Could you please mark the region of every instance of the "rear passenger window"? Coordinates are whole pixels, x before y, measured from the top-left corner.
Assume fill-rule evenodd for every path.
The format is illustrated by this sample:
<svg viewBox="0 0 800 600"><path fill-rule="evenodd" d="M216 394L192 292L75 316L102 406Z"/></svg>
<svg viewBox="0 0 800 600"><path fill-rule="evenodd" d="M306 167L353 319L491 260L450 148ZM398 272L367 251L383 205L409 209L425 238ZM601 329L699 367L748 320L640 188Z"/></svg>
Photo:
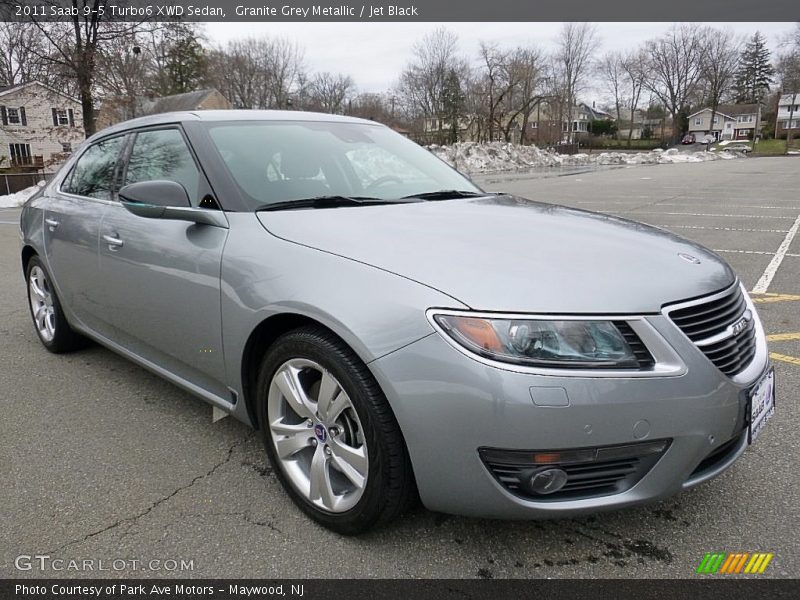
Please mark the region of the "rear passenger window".
<svg viewBox="0 0 800 600"><path fill-rule="evenodd" d="M62 187L62 191L69 193L108 200L112 199L114 191L114 175L118 156L123 143L123 137L117 137L98 142L89 147L78 160L69 178Z"/></svg>
<svg viewBox="0 0 800 600"><path fill-rule="evenodd" d="M176 128L142 132L137 134L128 164L125 184L156 180L167 180L183 184L193 204L197 201L200 173L180 132Z"/></svg>

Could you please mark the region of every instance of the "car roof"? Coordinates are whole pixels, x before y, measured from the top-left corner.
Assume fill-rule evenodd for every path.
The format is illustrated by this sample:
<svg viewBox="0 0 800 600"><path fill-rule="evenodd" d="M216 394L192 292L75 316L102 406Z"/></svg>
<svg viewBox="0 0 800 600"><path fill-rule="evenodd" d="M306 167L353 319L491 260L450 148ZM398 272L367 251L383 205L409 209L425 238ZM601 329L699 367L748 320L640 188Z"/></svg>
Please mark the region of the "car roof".
<svg viewBox="0 0 800 600"><path fill-rule="evenodd" d="M98 132L86 141L92 141L98 138L132 129L157 125L178 123L190 121L211 122L260 121L288 121L355 123L386 127L374 121L353 117L323 113L286 110L207 110L172 112L162 113L136 118L113 125Z"/></svg>

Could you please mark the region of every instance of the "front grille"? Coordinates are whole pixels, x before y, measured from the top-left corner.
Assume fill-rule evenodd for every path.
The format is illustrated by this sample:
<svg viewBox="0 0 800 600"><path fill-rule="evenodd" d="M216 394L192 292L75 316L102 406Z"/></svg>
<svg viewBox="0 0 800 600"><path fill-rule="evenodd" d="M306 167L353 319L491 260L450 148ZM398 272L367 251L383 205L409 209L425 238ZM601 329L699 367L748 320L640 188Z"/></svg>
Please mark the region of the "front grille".
<svg viewBox="0 0 800 600"><path fill-rule="evenodd" d="M655 362L652 356L637 334L632 329L628 322L624 321L614 321L613 323L619 331L634 354L636 358L639 370L644 370L652 368Z"/></svg>
<svg viewBox="0 0 800 600"><path fill-rule="evenodd" d="M667 312L670 318L690 340L694 342L719 370L728 376L732 376L742 371L753 360L756 350L755 320L752 316L740 332L734 333L729 328L742 319L748 309L743 292L737 284L727 293L720 297L707 301L699 300L694 305ZM720 339L710 342L715 336L724 336Z"/></svg>
<svg viewBox="0 0 800 600"><path fill-rule="evenodd" d="M555 452L567 457L571 452L581 457L573 461L544 463L535 461L540 452L483 448L479 450L482 461L500 484L513 494L528 499L547 502L552 501L582 499L619 493L631 488L652 468L669 445L669 440L583 450ZM552 467L558 468L567 473L567 481L559 491L545 495L535 494L526 484L537 471ZM544 454L555 454L550 450Z"/></svg>

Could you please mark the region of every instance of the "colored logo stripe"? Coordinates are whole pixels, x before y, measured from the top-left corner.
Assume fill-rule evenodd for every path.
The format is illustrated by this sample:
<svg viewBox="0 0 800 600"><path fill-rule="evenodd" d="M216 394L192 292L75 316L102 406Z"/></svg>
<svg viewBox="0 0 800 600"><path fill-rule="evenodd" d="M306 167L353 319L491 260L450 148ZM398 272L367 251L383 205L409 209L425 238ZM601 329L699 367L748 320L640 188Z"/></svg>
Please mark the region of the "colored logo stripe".
<svg viewBox="0 0 800 600"><path fill-rule="evenodd" d="M763 574L774 555L773 553L748 553L744 552L734 553L706 553L696 572L702 574L738 574L742 573L751 574Z"/></svg>

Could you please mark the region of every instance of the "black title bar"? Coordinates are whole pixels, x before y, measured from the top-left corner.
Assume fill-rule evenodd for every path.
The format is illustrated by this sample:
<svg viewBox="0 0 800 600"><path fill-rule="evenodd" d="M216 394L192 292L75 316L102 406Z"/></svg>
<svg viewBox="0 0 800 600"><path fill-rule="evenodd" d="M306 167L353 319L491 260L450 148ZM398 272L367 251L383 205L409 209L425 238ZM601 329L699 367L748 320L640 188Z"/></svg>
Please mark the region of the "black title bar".
<svg viewBox="0 0 800 600"><path fill-rule="evenodd" d="M97 6L104 20L127 21L165 21L178 19L197 22L370 22L528 22L573 21L605 22L620 21L656 22L690 21L789 22L798 19L797 0L649 0L431 0L415 0L388 2L377 0L321 3L310 0L270 1L262 0L77 0L77 17L90 17ZM68 21L76 16L72 0L0 0L0 21L14 21L34 19L42 21Z"/></svg>

